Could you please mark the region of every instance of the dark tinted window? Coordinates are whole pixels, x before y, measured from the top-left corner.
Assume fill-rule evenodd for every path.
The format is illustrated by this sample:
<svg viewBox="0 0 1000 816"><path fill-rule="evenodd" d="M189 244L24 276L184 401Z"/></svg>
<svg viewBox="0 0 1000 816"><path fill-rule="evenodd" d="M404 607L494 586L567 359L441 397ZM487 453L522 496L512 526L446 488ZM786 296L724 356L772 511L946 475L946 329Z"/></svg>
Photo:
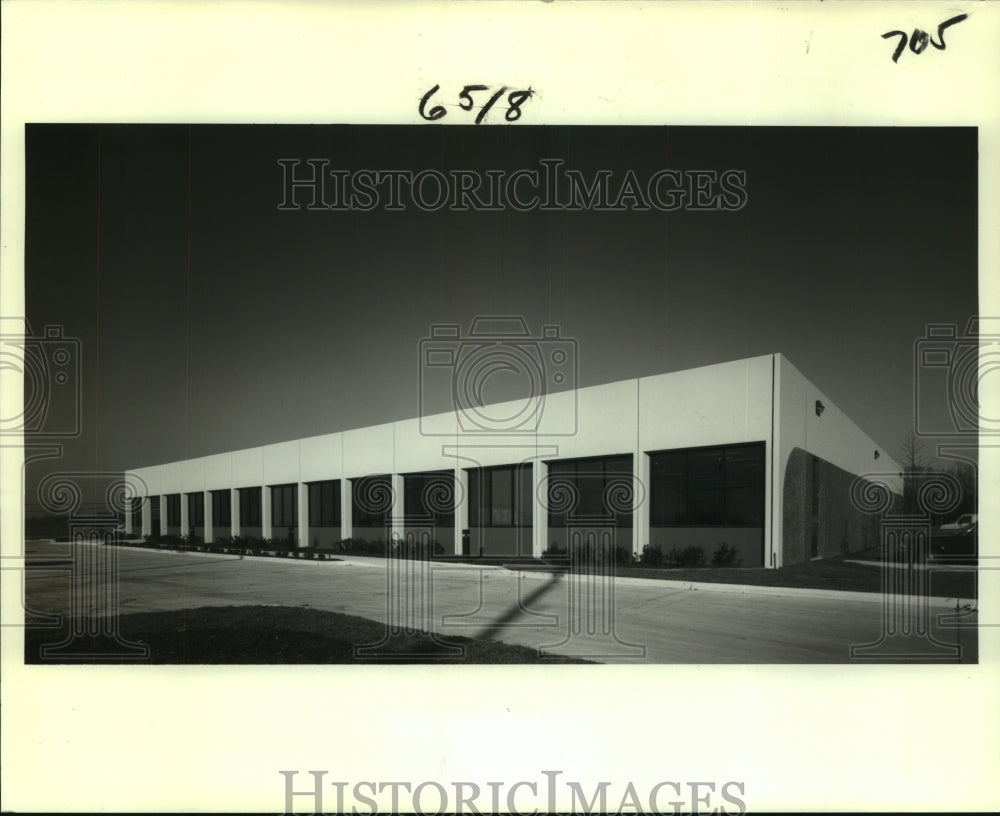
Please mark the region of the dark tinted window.
<svg viewBox="0 0 1000 816"><path fill-rule="evenodd" d="M676 450L650 454L650 517L652 526L692 526L709 525L732 526L762 526L763 520L765 443Z"/></svg>

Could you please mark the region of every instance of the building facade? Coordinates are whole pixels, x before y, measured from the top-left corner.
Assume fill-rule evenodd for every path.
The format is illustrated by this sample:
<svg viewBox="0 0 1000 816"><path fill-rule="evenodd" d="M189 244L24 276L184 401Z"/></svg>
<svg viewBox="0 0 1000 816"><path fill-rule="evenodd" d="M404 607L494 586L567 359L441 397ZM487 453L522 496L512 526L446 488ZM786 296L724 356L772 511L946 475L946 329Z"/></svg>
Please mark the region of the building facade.
<svg viewBox="0 0 1000 816"><path fill-rule="evenodd" d="M581 531L601 530L626 551L639 554L647 544L666 552L697 545L709 559L725 545L741 566L774 568L877 544L877 520L852 504L851 485L859 475L900 473L900 467L779 353L676 372L549 394L542 398L467 409L131 470L125 476L136 496L125 526L128 533L194 535L208 541L240 535L285 540L301 547L327 546L345 539L404 538L416 529L439 543L439 553L523 557L565 550Z"/></svg>

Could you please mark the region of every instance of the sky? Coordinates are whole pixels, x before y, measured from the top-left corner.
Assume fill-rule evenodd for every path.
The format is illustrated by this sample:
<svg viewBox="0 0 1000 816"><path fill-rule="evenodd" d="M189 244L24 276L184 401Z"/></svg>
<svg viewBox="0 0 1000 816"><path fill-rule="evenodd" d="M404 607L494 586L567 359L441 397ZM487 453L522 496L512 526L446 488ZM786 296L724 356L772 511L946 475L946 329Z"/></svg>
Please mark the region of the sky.
<svg viewBox="0 0 1000 816"><path fill-rule="evenodd" d="M615 127L38 125L26 126L25 312L36 336L49 324L79 341L81 434L64 442L64 456L29 468L28 486L50 470L119 470L413 417L419 412L420 343L438 322L468 326L477 315L521 314L535 336L547 324L578 343L579 385L586 386L780 351L897 460L914 418L914 346L931 323L964 325L977 311L977 134L974 128ZM337 170L540 170L541 159L557 159L586 176L608 169L615 185L631 170L643 182L661 169L745 172L745 203L737 210L518 212L512 206L496 212L323 210L279 209L285 194L281 159L324 159Z"/></svg>

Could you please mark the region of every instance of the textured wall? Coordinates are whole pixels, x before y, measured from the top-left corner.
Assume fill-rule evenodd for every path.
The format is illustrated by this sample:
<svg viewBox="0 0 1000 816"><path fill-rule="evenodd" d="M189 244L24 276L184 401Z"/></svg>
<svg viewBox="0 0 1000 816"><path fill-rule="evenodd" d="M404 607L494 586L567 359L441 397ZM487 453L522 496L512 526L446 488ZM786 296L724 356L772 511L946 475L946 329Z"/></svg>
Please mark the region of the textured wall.
<svg viewBox="0 0 1000 816"><path fill-rule="evenodd" d="M817 549L816 557L825 558L877 545L879 541L877 517L860 511L853 506L850 497L850 488L856 476L820 458L815 472L819 481L818 504ZM810 465L811 455L800 448L794 448L789 458L784 475L783 518L783 566L808 561L812 556L812 534L813 469Z"/></svg>
<svg viewBox="0 0 1000 816"><path fill-rule="evenodd" d="M729 528L721 527L665 527L653 526L650 531L649 539L651 544L659 545L664 555L674 548L681 550L689 546L700 546L705 552L706 564L710 564L713 556L723 542L733 548L739 553L739 567L764 567L763 554L764 537L762 527L750 527Z"/></svg>
<svg viewBox="0 0 1000 816"><path fill-rule="evenodd" d="M549 527L547 531L547 546L564 550L568 550L569 532L568 527ZM633 528L621 526L615 530L614 541L616 547L621 547L631 554L635 552ZM603 530L603 525L596 525L597 529ZM586 528L586 523L582 522L580 526Z"/></svg>
<svg viewBox="0 0 1000 816"><path fill-rule="evenodd" d="M471 555L478 555L482 544L484 556L512 555L532 556L532 528L508 528L494 527L490 528L474 527L470 529Z"/></svg>
<svg viewBox="0 0 1000 816"><path fill-rule="evenodd" d="M332 545L341 540L341 527L338 525L334 527L309 527L309 538L307 546L327 547Z"/></svg>

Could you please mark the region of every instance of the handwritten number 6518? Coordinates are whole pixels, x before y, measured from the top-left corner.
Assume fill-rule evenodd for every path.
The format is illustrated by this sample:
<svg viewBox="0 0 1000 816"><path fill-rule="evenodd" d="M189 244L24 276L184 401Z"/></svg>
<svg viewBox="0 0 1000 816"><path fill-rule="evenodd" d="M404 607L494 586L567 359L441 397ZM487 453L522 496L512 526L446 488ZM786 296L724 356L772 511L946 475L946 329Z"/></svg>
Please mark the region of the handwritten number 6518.
<svg viewBox="0 0 1000 816"><path fill-rule="evenodd" d="M884 33L881 38L886 39L897 35L900 39L891 60L896 63L903 52L908 42L910 50L915 54L920 54L929 44L940 50L944 50L946 46L943 33L945 29L966 19L968 15L962 14L942 22L937 29L937 35L940 42L935 41L928 33L916 28L911 35L907 35L905 31L895 30Z"/></svg>

